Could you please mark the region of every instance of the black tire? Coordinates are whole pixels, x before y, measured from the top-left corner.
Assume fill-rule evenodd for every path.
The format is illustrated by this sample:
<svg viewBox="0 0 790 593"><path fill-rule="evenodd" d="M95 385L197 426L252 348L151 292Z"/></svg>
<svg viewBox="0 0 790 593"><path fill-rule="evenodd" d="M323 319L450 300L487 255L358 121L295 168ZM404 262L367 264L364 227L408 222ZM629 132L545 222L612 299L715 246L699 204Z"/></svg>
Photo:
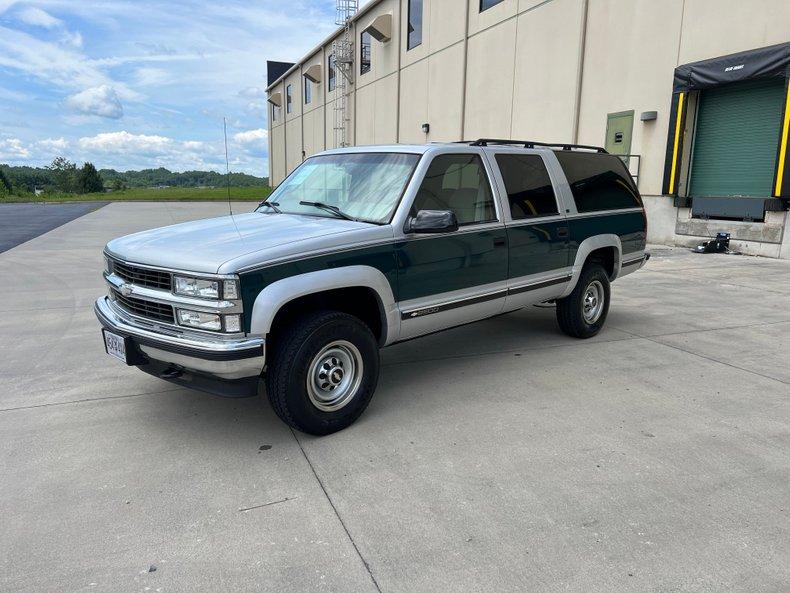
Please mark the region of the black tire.
<svg viewBox="0 0 790 593"><path fill-rule="evenodd" d="M376 340L368 326L354 316L336 311L319 311L297 319L277 336L270 355L265 381L268 398L276 414L288 425L303 432L315 435L327 435L343 429L355 422L368 405L377 385L379 370L379 350ZM355 377L347 387L341 390L342 382L336 386L337 392L326 391L316 383L308 384L308 375L316 379L323 368L327 368L323 375L327 391L334 388L330 382L341 376L345 381L344 366L355 370L347 377ZM341 407L336 409L318 396L330 398L341 392L347 393ZM317 355L333 344L332 349L321 358L328 366L318 364ZM310 372L316 361L315 373ZM360 361L362 370L358 372Z"/></svg>
<svg viewBox="0 0 790 593"><path fill-rule="evenodd" d="M584 266L574 290L567 297L557 300L556 315L561 330L569 336L585 339L595 336L602 328L608 314L610 299L610 283L607 273L601 265L592 263ZM603 304L598 316L592 322L585 317L584 309L585 299L589 288L603 294Z"/></svg>

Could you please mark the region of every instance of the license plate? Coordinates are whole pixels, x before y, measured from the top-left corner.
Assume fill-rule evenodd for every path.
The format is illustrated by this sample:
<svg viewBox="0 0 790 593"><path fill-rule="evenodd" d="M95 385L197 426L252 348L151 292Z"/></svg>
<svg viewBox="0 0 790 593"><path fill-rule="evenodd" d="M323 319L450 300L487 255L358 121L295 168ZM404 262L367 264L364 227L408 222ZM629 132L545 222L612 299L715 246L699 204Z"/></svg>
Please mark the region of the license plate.
<svg viewBox="0 0 790 593"><path fill-rule="evenodd" d="M126 346L124 337L110 332L106 330L103 331L106 352L108 354L126 363L127 363Z"/></svg>

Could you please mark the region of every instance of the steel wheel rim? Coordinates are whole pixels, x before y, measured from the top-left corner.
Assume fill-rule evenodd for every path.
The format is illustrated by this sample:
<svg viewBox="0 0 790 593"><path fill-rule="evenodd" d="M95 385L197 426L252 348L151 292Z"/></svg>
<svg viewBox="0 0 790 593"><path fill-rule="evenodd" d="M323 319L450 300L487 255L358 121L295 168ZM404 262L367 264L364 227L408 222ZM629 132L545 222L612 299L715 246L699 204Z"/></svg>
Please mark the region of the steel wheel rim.
<svg viewBox="0 0 790 593"><path fill-rule="evenodd" d="M602 284L599 280L594 280L586 287L582 301L582 314L584 319L588 324L592 324L598 321L603 311L605 298L605 292Z"/></svg>
<svg viewBox="0 0 790 593"><path fill-rule="evenodd" d="M321 411L328 412L336 411L348 404L355 395L362 381L364 367L361 354L355 345L347 341L341 340L332 342L323 347L316 355L310 364L307 376L307 393L312 404Z"/></svg>

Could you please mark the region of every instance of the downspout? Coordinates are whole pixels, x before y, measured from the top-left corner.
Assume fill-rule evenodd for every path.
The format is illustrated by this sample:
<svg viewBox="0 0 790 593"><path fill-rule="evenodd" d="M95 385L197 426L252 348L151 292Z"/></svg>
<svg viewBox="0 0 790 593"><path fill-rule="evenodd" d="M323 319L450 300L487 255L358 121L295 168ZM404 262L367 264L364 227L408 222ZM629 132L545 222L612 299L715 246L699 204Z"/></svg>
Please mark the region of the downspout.
<svg viewBox="0 0 790 593"><path fill-rule="evenodd" d="M577 63L577 72L576 91L574 101L574 117L572 131L572 143L578 143L579 137L580 112L582 88L584 69L584 63L586 40L586 36L588 17L589 0L582 0L582 19L579 43L579 51Z"/></svg>
<svg viewBox="0 0 790 593"><path fill-rule="evenodd" d="M467 83L468 48L469 34L470 8L470 2L466 2L466 9L464 30L463 55L462 87L460 117L461 119L460 126L461 133L460 136L459 141L465 141L465 117L466 105Z"/></svg>
<svg viewBox="0 0 790 593"><path fill-rule="evenodd" d="M397 67L396 90L396 135L395 142L396 144L400 143L400 119L401 97L401 54L402 48L403 14L403 3L399 1L398 12L398 25L397 58Z"/></svg>

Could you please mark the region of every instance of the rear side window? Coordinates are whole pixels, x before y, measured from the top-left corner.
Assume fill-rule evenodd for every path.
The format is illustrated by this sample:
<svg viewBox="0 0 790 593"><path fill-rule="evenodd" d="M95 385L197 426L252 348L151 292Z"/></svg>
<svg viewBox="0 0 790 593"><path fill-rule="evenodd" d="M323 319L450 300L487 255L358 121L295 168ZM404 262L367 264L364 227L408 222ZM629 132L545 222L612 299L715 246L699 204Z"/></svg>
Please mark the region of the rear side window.
<svg viewBox="0 0 790 593"><path fill-rule="evenodd" d="M563 151L555 151L556 155L568 180L579 213L607 210L641 207L642 202L630 176L623 163L617 156L606 154Z"/></svg>
<svg viewBox="0 0 790 593"><path fill-rule="evenodd" d="M435 157L431 163L413 204L413 210L452 210L456 215L459 225L464 225L496 221L496 215L492 191L482 162L478 154L445 154Z"/></svg>
<svg viewBox="0 0 790 593"><path fill-rule="evenodd" d="M503 178L509 201L512 219L522 219L554 215L559 213L555 196L551 181L542 158L538 155L530 154L497 154L495 158Z"/></svg>

